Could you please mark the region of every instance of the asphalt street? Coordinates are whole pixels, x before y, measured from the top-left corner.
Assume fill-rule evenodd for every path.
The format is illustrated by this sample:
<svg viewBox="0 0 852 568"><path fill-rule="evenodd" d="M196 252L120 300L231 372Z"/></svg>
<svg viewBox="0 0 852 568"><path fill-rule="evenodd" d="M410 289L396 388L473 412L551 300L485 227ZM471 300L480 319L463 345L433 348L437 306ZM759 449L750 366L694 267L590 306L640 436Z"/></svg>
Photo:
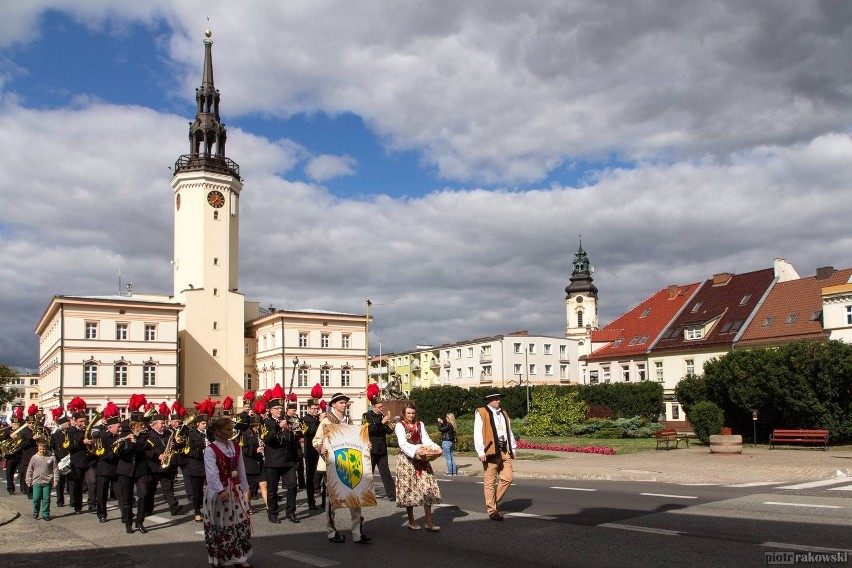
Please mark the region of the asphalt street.
<svg viewBox="0 0 852 568"><path fill-rule="evenodd" d="M715 484L686 484L584 480L516 479L503 505L505 522L490 521L483 510L481 477L439 477L444 503L436 509L435 518L442 532L413 531L404 527L405 512L383 498L377 507L366 509L364 530L375 539L370 545L333 544L326 541L323 513L308 511L301 492L298 510L302 523L269 524L263 511L253 517L254 566L373 566L378 562L409 562L412 554L419 566L525 566L646 566L650 565L729 566L766 566L766 553L789 551L817 553L847 551L852 561L852 478L786 484L771 482ZM22 517L0 528L0 549L3 567L58 565L66 568L117 565L128 567L179 566L186 568L207 566L202 527L187 514L171 517L160 497L148 534L126 535L114 509L110 511L110 522L99 524L94 514L72 515L69 508L54 508L54 521L33 521L29 503L22 495L4 496L1 503L19 511Z"/></svg>

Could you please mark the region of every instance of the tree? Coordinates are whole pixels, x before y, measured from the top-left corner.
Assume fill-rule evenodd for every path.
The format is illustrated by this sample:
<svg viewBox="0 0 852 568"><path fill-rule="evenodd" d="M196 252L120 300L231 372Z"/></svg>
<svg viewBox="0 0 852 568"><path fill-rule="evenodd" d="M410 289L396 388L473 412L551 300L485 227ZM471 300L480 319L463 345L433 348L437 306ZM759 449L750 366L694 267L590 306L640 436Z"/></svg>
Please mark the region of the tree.
<svg viewBox="0 0 852 568"><path fill-rule="evenodd" d="M683 408L684 412L688 415L691 413L691 409L699 402L708 400L706 380L704 376L689 374L682 379L675 387L675 395L677 400Z"/></svg>
<svg viewBox="0 0 852 568"><path fill-rule="evenodd" d="M565 394L559 394L558 387L546 386L540 386L535 389L535 395L532 400L531 411L526 417L525 433L531 436L573 436L571 426L583 421L588 407L585 402L579 399L576 390Z"/></svg>
<svg viewBox="0 0 852 568"><path fill-rule="evenodd" d="M0 406L10 403L18 397L18 392L16 388L8 386L18 377L18 373L13 369L3 364L0 364Z"/></svg>

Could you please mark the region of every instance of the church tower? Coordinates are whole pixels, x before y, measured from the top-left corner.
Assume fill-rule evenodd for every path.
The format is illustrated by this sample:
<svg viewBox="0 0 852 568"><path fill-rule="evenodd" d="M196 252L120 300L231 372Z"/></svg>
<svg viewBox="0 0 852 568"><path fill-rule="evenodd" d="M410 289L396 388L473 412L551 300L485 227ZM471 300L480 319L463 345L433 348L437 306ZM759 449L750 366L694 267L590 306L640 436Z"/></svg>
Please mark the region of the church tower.
<svg viewBox="0 0 852 568"><path fill-rule="evenodd" d="M566 294L566 338L589 344L590 331L598 328L598 318L597 289L593 283L592 274L594 269L590 263L587 254L583 249L581 240L579 248L575 254L569 285L565 288Z"/></svg>
<svg viewBox="0 0 852 568"><path fill-rule="evenodd" d="M242 187L238 164L225 156L226 130L219 116L220 92L214 87L211 31L205 31L202 87L196 89L196 116L189 128L189 152L176 160L171 184L174 191L174 298L186 306L178 320L180 352L180 399L186 404L211 396L230 396L235 399L243 393L244 296L238 292L239 229L239 199Z"/></svg>

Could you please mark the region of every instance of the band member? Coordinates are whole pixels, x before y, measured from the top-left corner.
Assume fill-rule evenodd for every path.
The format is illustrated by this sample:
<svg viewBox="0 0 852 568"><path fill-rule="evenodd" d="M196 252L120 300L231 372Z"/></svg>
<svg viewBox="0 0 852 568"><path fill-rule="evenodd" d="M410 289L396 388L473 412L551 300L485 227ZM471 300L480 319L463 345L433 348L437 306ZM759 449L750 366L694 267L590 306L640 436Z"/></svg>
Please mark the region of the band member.
<svg viewBox="0 0 852 568"><path fill-rule="evenodd" d="M7 490L10 496L16 493L14 477L16 472L23 480L25 471L21 467L22 447L18 447L14 452L7 453L3 457L6 463L6 474ZM3 441L9 441L14 440L16 436L14 432L20 428L23 424L23 407L16 407L15 412L11 419L11 426L3 435Z"/></svg>
<svg viewBox="0 0 852 568"><path fill-rule="evenodd" d="M70 441L68 431L70 424L69 418L63 414L55 419L57 426L56 431L51 434L50 441L51 449L53 454L56 458L58 463L70 453ZM70 485L71 475L59 472L56 491L57 495L56 503L58 507L65 507L65 494ZM68 490L69 495L72 493Z"/></svg>
<svg viewBox="0 0 852 568"><path fill-rule="evenodd" d="M286 516L293 523L300 522L295 514L295 509L297 486L297 468L299 459L301 436L301 430L293 428L291 421L284 416L284 405L283 394L276 393L268 402L270 416L264 422L260 437L264 445L264 474L267 484L267 508L268 520L273 523L278 523L279 507L277 493L282 478L286 492ZM276 390L281 391L281 386L277 385Z"/></svg>
<svg viewBox="0 0 852 568"><path fill-rule="evenodd" d="M117 466L117 479L115 485L115 490L118 501L122 521L125 525L127 534L133 533L134 516L132 511L134 486L136 491L136 503L135 526L142 533L147 533L144 523L145 516L145 503L148 484L148 467L145 453L147 442L141 435L146 423L140 421L129 421L130 433L117 440L117 450L119 458Z"/></svg>
<svg viewBox="0 0 852 568"><path fill-rule="evenodd" d="M302 490L306 489L305 478L304 449L303 450L304 430L303 425L298 415L298 406L292 397L290 401L286 405L285 416L289 423L291 428L294 432L298 431L300 440L298 451L298 461L296 469L297 477L297 489Z"/></svg>
<svg viewBox="0 0 852 568"><path fill-rule="evenodd" d="M105 523L107 519L107 502L109 498L110 488L116 483L118 475L117 471L119 459L117 443L121 426L118 408L116 407L113 414L104 420L105 430L101 429L97 435L104 453L99 456L96 467L96 499L97 515L100 523ZM108 413L105 408L104 414Z"/></svg>
<svg viewBox="0 0 852 568"><path fill-rule="evenodd" d="M321 420L320 425L313 441L313 445L325 460L327 456L327 450L323 445L324 429L327 424L351 424L351 420L346 413L346 408L350 399L341 393L336 393L331 399L326 417ZM353 541L362 544L366 544L372 540L362 530L363 519L360 507L350 507L351 528ZM327 531L329 541L333 543L345 543L345 537L335 527L335 516L336 510L331 508L331 500L329 499L326 506L327 518Z"/></svg>
<svg viewBox="0 0 852 568"><path fill-rule="evenodd" d="M181 404L176 400L172 407L168 425L166 429L170 436L173 431L175 435L173 445L174 453L172 461L175 465L175 473L180 470L187 495L191 493L188 486L189 480L186 470L188 459L184 450L186 449L187 435L186 428L182 427L184 417L180 414Z"/></svg>
<svg viewBox="0 0 852 568"><path fill-rule="evenodd" d="M97 459L90 453L89 448L93 440L84 437L88 420L86 415L81 412L75 412L72 416L72 425L69 429L70 452L73 475L72 480L71 505L75 514L81 514L83 510L83 496L84 484L86 487L88 508L90 512L96 511L96 476L94 467Z"/></svg>
<svg viewBox="0 0 852 568"><path fill-rule="evenodd" d="M26 422L26 427L18 435L22 441L19 477L19 484L22 493L26 494L29 499L32 499L33 488L27 486L25 482L25 475L20 472L26 472L31 460L38 450L35 438L37 408L33 403L28 410L28 416ZM15 437L14 433L11 437Z"/></svg>
<svg viewBox="0 0 852 568"><path fill-rule="evenodd" d="M156 491L158 484L162 489L163 496L169 507L172 516L179 514L182 509L175 496L174 489L174 481L176 474L176 465L173 461L168 468L162 466L166 458L166 447L170 434L165 428L166 415L161 414L153 414L150 428L143 437L147 443L146 456L149 472L146 507L146 517L153 514Z"/></svg>
<svg viewBox="0 0 852 568"><path fill-rule="evenodd" d="M187 494L193 508L195 522L202 522L202 515L203 493L205 483L204 452L207 445L207 425L208 417L204 414L197 414L194 426L187 429L187 439L185 443L185 455L187 459L185 474L188 478L187 489Z"/></svg>
<svg viewBox="0 0 852 568"><path fill-rule="evenodd" d="M503 521L503 516L499 513L498 506L512 482L512 462L517 442L511 430L510 417L500 408L501 393L493 393L485 397L486 406L478 408L475 413L474 428L474 446L484 469L484 491L486 508L490 519L496 521Z"/></svg>
<svg viewBox="0 0 852 568"><path fill-rule="evenodd" d="M395 501L396 497L395 488L395 483L388 466L387 435L395 432L390 423L392 418L383 414L383 403L376 387L371 398L371 407L363 416L363 421L368 424L368 433L371 446L370 452L373 474L378 466L386 497L391 501ZM368 388L368 398L370 393Z"/></svg>
<svg viewBox="0 0 852 568"><path fill-rule="evenodd" d="M304 451L305 477L307 493L307 501L310 510L318 510L315 494L318 484L317 468L320 456L318 451L313 445L313 440L319 426L320 421L319 417L320 409L318 400L312 398L308 400L308 406L306 414L302 418L304 438Z"/></svg>
<svg viewBox="0 0 852 568"><path fill-rule="evenodd" d="M249 508L249 514L253 513L251 502L252 495L256 495L259 491L265 507L267 500L267 485L263 475L263 456L264 448L260 441L259 430L262 421L259 416L254 415L250 417L251 424L248 429L242 432L239 439L242 451L249 490L245 495Z"/></svg>

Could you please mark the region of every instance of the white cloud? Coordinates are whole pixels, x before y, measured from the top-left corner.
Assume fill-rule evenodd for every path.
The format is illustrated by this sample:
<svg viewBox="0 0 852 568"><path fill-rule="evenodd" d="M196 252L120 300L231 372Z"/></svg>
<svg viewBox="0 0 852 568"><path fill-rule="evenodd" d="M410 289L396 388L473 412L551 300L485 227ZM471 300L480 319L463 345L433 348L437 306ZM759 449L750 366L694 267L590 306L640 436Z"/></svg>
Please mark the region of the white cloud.
<svg viewBox="0 0 852 568"><path fill-rule="evenodd" d="M321 155L310 159L305 167L306 174L313 180L318 182L322 182L343 176L351 176L356 174L357 166L357 160L349 156Z"/></svg>

